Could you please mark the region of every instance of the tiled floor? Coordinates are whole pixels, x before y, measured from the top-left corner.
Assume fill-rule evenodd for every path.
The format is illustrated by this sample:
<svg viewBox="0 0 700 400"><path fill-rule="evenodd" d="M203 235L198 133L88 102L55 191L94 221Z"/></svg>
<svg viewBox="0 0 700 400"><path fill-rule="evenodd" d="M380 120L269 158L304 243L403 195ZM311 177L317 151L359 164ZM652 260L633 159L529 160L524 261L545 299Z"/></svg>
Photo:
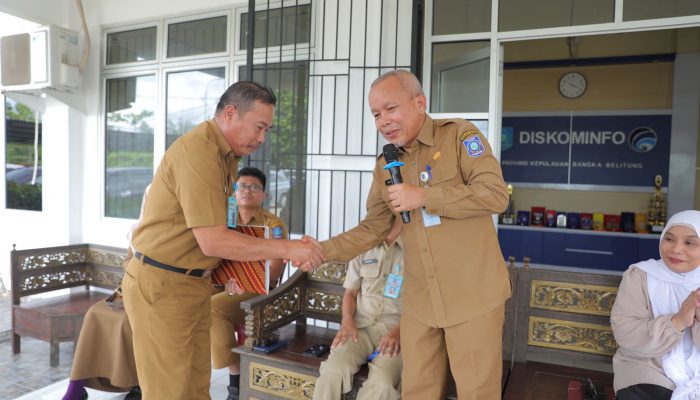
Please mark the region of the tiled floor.
<svg viewBox="0 0 700 400"><path fill-rule="evenodd" d="M11 299L7 293L3 294L0 286L0 341L4 340L7 338L9 338L11 326Z"/></svg>
<svg viewBox="0 0 700 400"><path fill-rule="evenodd" d="M69 381L65 379L38 390L27 394L21 397L16 398L16 400L61 400ZM210 394L212 400L224 400L227 396L228 375L226 369L222 369L212 371L212 380ZM126 393L111 393L96 391L88 388L88 400L122 400ZM5 397L0 397L2 400Z"/></svg>
<svg viewBox="0 0 700 400"><path fill-rule="evenodd" d="M72 363L73 349L73 344L69 342L60 344L60 363L58 367L53 368L49 366L49 343L31 338L21 338L21 354L13 355L10 331L11 327L11 298L0 296L0 400L61 400L67 387ZM212 384L210 392L213 400L224 400L227 395L228 376L226 369L212 371ZM126 394L101 392L89 389L89 399L110 400L121 400Z"/></svg>

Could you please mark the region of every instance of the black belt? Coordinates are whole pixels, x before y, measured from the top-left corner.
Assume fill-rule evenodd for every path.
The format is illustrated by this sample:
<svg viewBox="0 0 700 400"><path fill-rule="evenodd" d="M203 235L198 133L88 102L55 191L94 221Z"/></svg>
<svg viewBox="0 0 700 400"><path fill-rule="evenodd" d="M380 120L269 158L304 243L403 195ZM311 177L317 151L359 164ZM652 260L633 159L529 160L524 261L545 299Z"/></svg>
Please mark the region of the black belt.
<svg viewBox="0 0 700 400"><path fill-rule="evenodd" d="M135 252L134 256L138 259L145 263L158 268L191 276L198 277L205 277L209 275L211 271L204 269L189 269L181 268L161 263L153 259L146 256L139 252Z"/></svg>

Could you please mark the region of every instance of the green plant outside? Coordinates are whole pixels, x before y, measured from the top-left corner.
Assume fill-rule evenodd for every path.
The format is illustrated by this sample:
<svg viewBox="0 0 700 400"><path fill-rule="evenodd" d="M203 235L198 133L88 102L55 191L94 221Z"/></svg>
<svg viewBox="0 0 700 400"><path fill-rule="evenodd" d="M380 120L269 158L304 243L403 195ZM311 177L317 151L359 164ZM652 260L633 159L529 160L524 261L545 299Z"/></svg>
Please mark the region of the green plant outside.
<svg viewBox="0 0 700 400"><path fill-rule="evenodd" d="M153 152L118 151L115 151L108 154L107 159L107 168L116 167L149 167L153 165Z"/></svg>
<svg viewBox="0 0 700 400"><path fill-rule="evenodd" d="M28 184L18 184L15 182L7 182L7 203L6 207L9 209L14 209L38 211L42 211L42 186L39 184L34 185Z"/></svg>
<svg viewBox="0 0 700 400"><path fill-rule="evenodd" d="M33 144L21 143L7 143L6 154L6 163L28 166L33 165L34 161L34 148ZM38 149L39 153L39 163L41 166L41 145Z"/></svg>

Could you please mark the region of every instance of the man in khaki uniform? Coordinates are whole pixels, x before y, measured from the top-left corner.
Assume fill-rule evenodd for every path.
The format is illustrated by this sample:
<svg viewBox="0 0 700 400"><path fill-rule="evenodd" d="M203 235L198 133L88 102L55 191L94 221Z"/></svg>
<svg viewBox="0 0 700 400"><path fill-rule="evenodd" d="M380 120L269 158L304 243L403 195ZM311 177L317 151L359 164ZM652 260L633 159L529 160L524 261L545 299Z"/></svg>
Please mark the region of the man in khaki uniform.
<svg viewBox="0 0 700 400"><path fill-rule="evenodd" d="M403 251L399 236L402 227L400 219L396 219L393 228L382 244L353 259L349 264L344 284L345 290L342 305L342 319L341 326L331 346L331 355L320 365L320 376L316 383L313 399L318 400L339 400L352 389L353 376L377 349L380 353L369 362L369 375L355 397L359 400L396 400L400 398L400 394L396 387L400 381L402 362L400 355L400 328L399 324L401 312L400 285L395 292L386 294L387 282L396 283L396 279L387 279L391 275L401 277L403 273Z"/></svg>
<svg viewBox="0 0 700 400"><path fill-rule="evenodd" d="M403 352L402 395L405 400L444 398L448 359L460 399L499 399L502 368L501 357L504 304L510 293L509 279L491 216L507 208L508 196L498 160L493 155L486 139L471 122L459 119L434 120L425 113L426 100L416 76L406 71L390 71L373 82L369 95L369 104L381 135L399 148L399 160L406 164L401 169L404 184L385 186L385 181L390 178L383 159L378 159L367 203L367 215L358 227L322 243L324 253L329 260L345 260L381 242L394 218L402 211L410 211L411 222L404 225L402 236L405 247L405 265L403 300L404 310L401 322L401 345Z"/></svg>
<svg viewBox="0 0 700 400"><path fill-rule="evenodd" d="M234 335L235 331L234 325L244 323L245 312L240 308L240 302L256 297L257 293L245 292L233 278L225 290L212 296L212 313L211 336L212 363L214 369L228 367L230 376L229 393L227 400L235 400L239 399L240 373L240 356L231 350L237 345ZM237 187L235 193L238 206L238 215L237 224L245 225L265 226L269 228L270 237L274 239L285 239L289 236L285 223L274 214L261 207L266 196L265 190L266 178L263 172L256 168L246 167L238 171ZM282 259L270 260L270 284L273 289L281 277L285 264Z"/></svg>
<svg viewBox="0 0 700 400"><path fill-rule="evenodd" d="M271 90L250 82L238 82L228 88L219 101L214 118L202 123L173 143L163 157L153 179L143 213L143 220L133 233L134 256L129 263L122 283L125 307L133 333L136 366L144 400L187 400L208 399L211 373L210 348L211 294L210 271L222 258L242 260L276 259L283 258L290 259L306 270L321 263L323 258L319 248L313 240L296 241L258 239L227 229L227 198L231 196L240 158L253 152L264 142L265 134L271 126L276 99Z"/></svg>

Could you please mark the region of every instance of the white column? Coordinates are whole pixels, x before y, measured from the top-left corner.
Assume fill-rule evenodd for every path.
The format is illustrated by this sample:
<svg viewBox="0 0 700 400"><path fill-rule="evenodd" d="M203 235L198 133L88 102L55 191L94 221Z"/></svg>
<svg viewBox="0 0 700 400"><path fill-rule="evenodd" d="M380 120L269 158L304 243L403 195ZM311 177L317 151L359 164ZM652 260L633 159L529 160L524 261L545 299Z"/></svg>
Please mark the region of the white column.
<svg viewBox="0 0 700 400"><path fill-rule="evenodd" d="M700 52L691 54L677 54L674 65L673 109L672 120L671 147L671 162L669 168L668 196L667 213L668 217L677 212L693 208L695 189L695 177L697 140L699 131L700 91L700 66Z"/></svg>

